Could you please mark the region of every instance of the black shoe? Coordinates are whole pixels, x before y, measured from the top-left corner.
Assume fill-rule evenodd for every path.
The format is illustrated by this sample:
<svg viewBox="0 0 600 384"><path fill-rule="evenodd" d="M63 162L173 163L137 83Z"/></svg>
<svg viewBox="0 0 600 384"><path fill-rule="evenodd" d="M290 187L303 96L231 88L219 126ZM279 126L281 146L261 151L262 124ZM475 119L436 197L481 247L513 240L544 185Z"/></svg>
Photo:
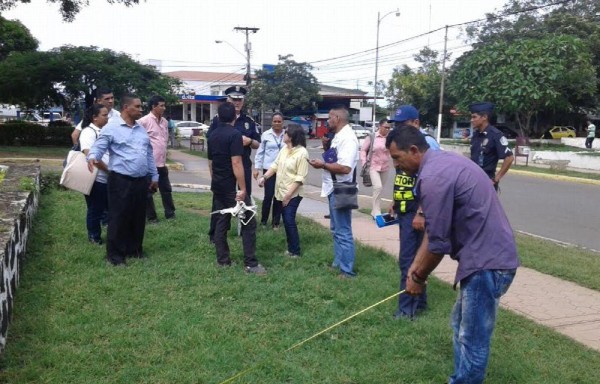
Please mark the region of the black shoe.
<svg viewBox="0 0 600 384"><path fill-rule="evenodd" d="M326 219L330 219L330 215L329 214L325 214L327 215L324 215L325 220Z"/></svg>
<svg viewBox="0 0 600 384"><path fill-rule="evenodd" d="M94 238L90 237L89 240L90 243L100 246L101 245L103 245L103 242L101 238Z"/></svg>
<svg viewBox="0 0 600 384"><path fill-rule="evenodd" d="M171 214L173 215L165 216L165 219L169 220L174 219L176 218L175 214Z"/></svg>
<svg viewBox="0 0 600 384"><path fill-rule="evenodd" d="M153 219L149 219L148 218L147 223L151 224L155 224L159 223L159 220L156 218L151 218Z"/></svg>

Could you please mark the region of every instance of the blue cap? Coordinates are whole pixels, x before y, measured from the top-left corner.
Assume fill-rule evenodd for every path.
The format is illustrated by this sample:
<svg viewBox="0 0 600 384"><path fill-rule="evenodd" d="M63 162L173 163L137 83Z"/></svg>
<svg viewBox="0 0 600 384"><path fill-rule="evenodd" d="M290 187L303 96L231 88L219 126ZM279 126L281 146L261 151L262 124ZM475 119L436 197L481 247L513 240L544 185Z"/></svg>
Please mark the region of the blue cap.
<svg viewBox="0 0 600 384"><path fill-rule="evenodd" d="M419 112L414 106L410 105L402 105L397 109L393 118L388 121L393 122L403 122L408 120L412 120L419 119Z"/></svg>
<svg viewBox="0 0 600 384"><path fill-rule="evenodd" d="M486 113L491 114L496 106L493 103L489 102L477 102L479 103L474 103L469 105L469 111L472 113Z"/></svg>

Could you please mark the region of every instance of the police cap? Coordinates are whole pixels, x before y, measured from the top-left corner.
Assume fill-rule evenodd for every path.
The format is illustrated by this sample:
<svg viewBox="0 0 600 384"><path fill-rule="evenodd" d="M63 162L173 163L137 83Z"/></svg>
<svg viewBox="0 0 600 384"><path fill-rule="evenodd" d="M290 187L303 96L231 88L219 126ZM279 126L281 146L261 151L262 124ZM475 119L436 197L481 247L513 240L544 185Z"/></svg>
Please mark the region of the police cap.
<svg viewBox="0 0 600 384"><path fill-rule="evenodd" d="M393 122L403 122L405 121L419 119L419 112L414 106L410 105L402 105L397 109L393 118L388 121Z"/></svg>
<svg viewBox="0 0 600 384"><path fill-rule="evenodd" d="M247 92L246 88L245 88L241 86L233 86L228 88L224 91L225 95L232 99L244 99L245 96Z"/></svg>
<svg viewBox="0 0 600 384"><path fill-rule="evenodd" d="M493 103L489 102L478 102L469 105L469 111L472 113L482 113L491 114L493 111L495 106Z"/></svg>

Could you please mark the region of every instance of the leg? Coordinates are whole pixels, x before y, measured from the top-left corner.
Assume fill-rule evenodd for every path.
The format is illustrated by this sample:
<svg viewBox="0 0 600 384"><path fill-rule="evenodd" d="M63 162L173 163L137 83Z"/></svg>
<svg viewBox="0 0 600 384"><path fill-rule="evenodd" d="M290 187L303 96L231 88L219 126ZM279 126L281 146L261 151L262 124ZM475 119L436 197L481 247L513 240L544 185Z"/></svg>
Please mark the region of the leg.
<svg viewBox="0 0 600 384"><path fill-rule="evenodd" d="M387 176L387 171L381 172L371 169L370 171L370 175L372 183L372 205L371 216L373 217L377 216L381 214L381 206L380 208L381 200L381 195L383 188L383 182Z"/></svg>
<svg viewBox="0 0 600 384"><path fill-rule="evenodd" d="M302 199L301 195L296 197L292 198L286 207L283 208L283 219L287 242L288 252L294 255L300 255L300 240L296 220L296 215L298 207Z"/></svg>
<svg viewBox="0 0 600 384"><path fill-rule="evenodd" d="M167 166L163 167L159 167L157 168L159 175L159 189L163 205L165 216L167 219L175 217L175 208L172 195L172 187L169 178L169 172Z"/></svg>
<svg viewBox="0 0 600 384"><path fill-rule="evenodd" d="M454 332L453 341L455 363L453 375L449 378L449 383L483 383L489 356L491 338L495 327L496 315L500 297L507 291L511 284L515 274L515 270L483 270L474 273L460 282L460 291L453 309L451 323Z"/></svg>
<svg viewBox="0 0 600 384"><path fill-rule="evenodd" d="M354 276L355 274L353 267L355 259L355 250L352 229L351 217L352 211L351 209L332 209L335 201L334 193L330 193L330 204L331 218L332 222L335 222L335 228L333 232L334 248L335 259L339 261L340 271L344 274L350 276Z"/></svg>
<svg viewBox="0 0 600 384"><path fill-rule="evenodd" d="M420 246L423 236L423 232L414 230L411 225L415 215L414 211L409 213L399 214L400 246L399 264L400 270L400 290L405 290L408 270L414 259L418 248ZM400 295L398 299L398 309L395 315L397 317L406 317L413 318L417 309L425 309L426 305L426 294L424 290L423 294L417 297L404 294Z"/></svg>
<svg viewBox="0 0 600 384"><path fill-rule="evenodd" d="M274 176L265 181L264 186L264 196L263 203L261 211L261 219L260 221L262 225L267 225L269 215L271 208L272 203L274 199L274 196L276 177ZM263 169L263 175L268 171ZM274 222L271 223L274 224Z"/></svg>
<svg viewBox="0 0 600 384"><path fill-rule="evenodd" d="M258 261L256 257L256 232L257 222L256 217L253 217L246 225L242 225L241 231L242 241L244 256L244 265L247 267L254 267L258 265ZM250 195L247 195L245 201L247 205L251 205L251 199Z"/></svg>
<svg viewBox="0 0 600 384"><path fill-rule="evenodd" d="M209 235L209 241L214 244L214 236L217 222L219 214L212 214L210 217L210 223L208 235ZM217 206L216 199L215 195L213 193L212 201L211 212L215 212L217 210ZM221 209L226 208L230 208L228 207L222 207Z"/></svg>
<svg viewBox="0 0 600 384"><path fill-rule="evenodd" d="M273 227L276 227L280 225L280 223L282 215L283 206L281 201L274 198L273 200L272 215L272 223Z"/></svg>
<svg viewBox="0 0 600 384"><path fill-rule="evenodd" d="M339 245L335 242L336 224L336 219L332 212L334 211L333 204L333 192L328 197L329 208L330 224L330 230L334 238L334 244L333 242L334 250L334 259L331 265L331 267L335 268L339 268L340 263L339 256L340 251L337 249Z"/></svg>
<svg viewBox="0 0 600 384"><path fill-rule="evenodd" d="M127 198L130 188L130 180L111 171L108 180L109 223L107 230L107 258L109 262L116 265L125 263L125 257L127 250L127 245L129 229L128 211L129 201Z"/></svg>
<svg viewBox="0 0 600 384"><path fill-rule="evenodd" d="M132 255L135 257L143 257L143 242L145 230L146 218L146 203L144 199L147 195L148 191L149 183L146 178L137 178L132 183L132 190L130 196L130 241L128 255Z"/></svg>
<svg viewBox="0 0 600 384"><path fill-rule="evenodd" d="M215 218L214 240L216 251L218 265L231 265L230 252L227 239L227 232L230 226L231 216L230 214L218 214L211 215ZM213 195L214 211L232 207L235 203L235 193L231 194L221 195Z"/></svg>

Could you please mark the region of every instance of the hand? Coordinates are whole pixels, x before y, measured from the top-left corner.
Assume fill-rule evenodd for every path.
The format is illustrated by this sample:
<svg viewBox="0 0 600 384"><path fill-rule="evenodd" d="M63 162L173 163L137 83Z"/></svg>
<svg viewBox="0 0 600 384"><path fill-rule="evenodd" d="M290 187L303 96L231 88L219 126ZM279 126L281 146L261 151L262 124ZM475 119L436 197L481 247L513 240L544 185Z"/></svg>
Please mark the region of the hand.
<svg viewBox="0 0 600 384"><path fill-rule="evenodd" d="M246 195L246 191L244 190L238 190L236 194L236 201L245 201Z"/></svg>
<svg viewBox="0 0 600 384"><path fill-rule="evenodd" d="M259 172L256 168L253 172L253 176L256 181L258 178Z"/></svg>
<svg viewBox="0 0 600 384"><path fill-rule="evenodd" d="M263 188L261 187L263 187L265 182L265 178L264 177L260 177L262 178L258 179L258 183L259 187Z"/></svg>
<svg viewBox="0 0 600 384"><path fill-rule="evenodd" d="M244 136L242 136L243 140L243 146L247 146L251 145L252 141L253 141L250 137Z"/></svg>
<svg viewBox="0 0 600 384"><path fill-rule="evenodd" d="M417 296L422 294L424 289L425 288L427 283L418 284L418 283L414 281L412 277L414 272L416 268L413 265L409 268L406 281L406 286L405 293L413 296Z"/></svg>
<svg viewBox="0 0 600 384"><path fill-rule="evenodd" d="M387 212L390 216L391 217L395 218L395 213L393 203L389 208Z"/></svg>
<svg viewBox="0 0 600 384"><path fill-rule="evenodd" d="M412 224L413 229L417 230L418 231L424 231L425 227L425 217L417 213L414 217Z"/></svg>
<svg viewBox="0 0 600 384"><path fill-rule="evenodd" d="M317 159L309 159L309 161L308 161L311 166L316 169L322 169L324 166L324 161Z"/></svg>
<svg viewBox="0 0 600 384"><path fill-rule="evenodd" d="M98 162L99 161L95 159L92 159L88 160L88 170L91 172L89 173L93 173L95 166Z"/></svg>
<svg viewBox="0 0 600 384"><path fill-rule="evenodd" d="M291 199L291 197L286 194L283 199L282 202L282 206L285 207L288 205Z"/></svg>
<svg viewBox="0 0 600 384"><path fill-rule="evenodd" d="M150 192L155 193L158 189L158 182L156 181L152 181L149 186L149 190Z"/></svg>

